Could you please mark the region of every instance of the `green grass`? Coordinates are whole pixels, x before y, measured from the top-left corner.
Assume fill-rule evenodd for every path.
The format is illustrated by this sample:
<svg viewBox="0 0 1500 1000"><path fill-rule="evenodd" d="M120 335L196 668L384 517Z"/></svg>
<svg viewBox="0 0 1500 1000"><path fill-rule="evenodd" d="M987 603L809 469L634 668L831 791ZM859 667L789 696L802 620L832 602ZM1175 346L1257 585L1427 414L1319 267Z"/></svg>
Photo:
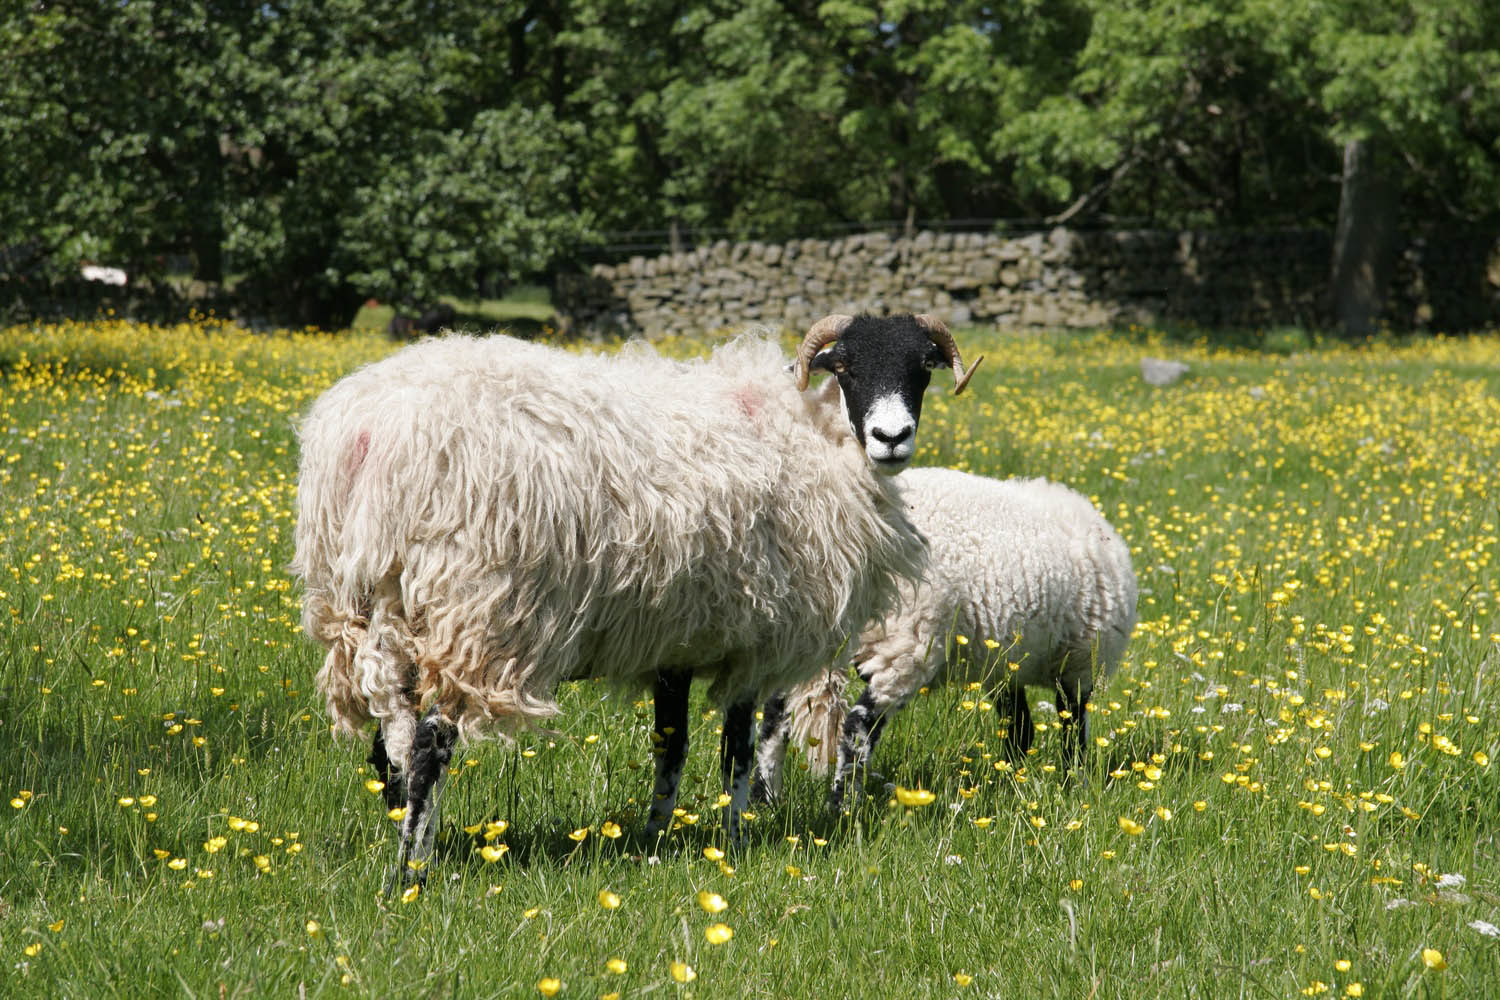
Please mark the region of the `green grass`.
<svg viewBox="0 0 1500 1000"><path fill-rule="evenodd" d="M717 861L716 712L697 703L682 804L698 818L657 845L642 842L642 801L649 793L649 704L590 682L567 686L556 733L465 747L456 759L432 881L409 903L376 892L395 845L360 746L332 738L312 683L321 652L297 633L298 593L288 577L296 469L295 416L341 372L392 348L380 334L300 337L102 324L0 331L0 948L7 996L537 996L540 979L560 979L560 996L1329 997L1489 997L1500 980L1500 942L1481 930L1500 921L1500 721L1496 463L1500 448L1500 338L1341 348L1247 354L1153 335L1025 337L961 331L964 353L990 355L967 395L928 394L918 460L996 475L1048 475L1090 495L1131 544L1142 587L1139 628L1120 674L1095 697L1095 753L1079 780L1063 776L1055 712L1041 708L1037 754L1017 769L1000 764L999 720L979 692L936 687L890 724L874 764L891 784L934 791L933 805L904 809L882 789L844 818L822 811L823 785L792 765L786 801L757 813L745 849ZM1191 374L1161 390L1138 379L1140 357L1183 357ZM476 853L486 823L504 819L507 854L492 864ZM729 907L710 915L697 899L718 892ZM734 937L715 946L704 930L722 921Z"/></svg>
<svg viewBox="0 0 1500 1000"><path fill-rule="evenodd" d="M558 318L547 289L537 286L522 286L500 299L464 299L453 296L440 296L439 301L453 307L456 314L454 328L470 332L484 332L499 328L523 337L536 336L555 326ZM396 310L392 305L366 303L357 313L351 324L354 330L385 331Z"/></svg>

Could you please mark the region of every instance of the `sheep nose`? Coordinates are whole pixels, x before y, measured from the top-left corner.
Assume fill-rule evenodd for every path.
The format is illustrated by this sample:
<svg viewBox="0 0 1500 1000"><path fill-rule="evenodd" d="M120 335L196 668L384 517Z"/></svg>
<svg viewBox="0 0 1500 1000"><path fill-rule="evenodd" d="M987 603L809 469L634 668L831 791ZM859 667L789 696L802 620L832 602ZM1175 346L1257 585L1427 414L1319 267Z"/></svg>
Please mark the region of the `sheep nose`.
<svg viewBox="0 0 1500 1000"><path fill-rule="evenodd" d="M909 423L894 429L878 427L872 427L870 433L879 442L889 447L893 447L914 435L915 426Z"/></svg>

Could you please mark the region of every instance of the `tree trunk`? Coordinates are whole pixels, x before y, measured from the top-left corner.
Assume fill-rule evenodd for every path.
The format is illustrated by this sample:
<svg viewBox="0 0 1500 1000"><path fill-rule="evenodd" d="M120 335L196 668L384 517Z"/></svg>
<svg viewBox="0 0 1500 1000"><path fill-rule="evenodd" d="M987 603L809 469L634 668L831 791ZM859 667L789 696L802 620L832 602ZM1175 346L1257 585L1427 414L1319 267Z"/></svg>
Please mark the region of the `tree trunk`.
<svg viewBox="0 0 1500 1000"><path fill-rule="evenodd" d="M1370 139L1354 139L1345 144L1341 195L1333 247L1331 294L1335 324L1346 338L1355 339L1367 336L1376 330L1394 262L1397 213L1396 191L1380 165L1377 144Z"/></svg>

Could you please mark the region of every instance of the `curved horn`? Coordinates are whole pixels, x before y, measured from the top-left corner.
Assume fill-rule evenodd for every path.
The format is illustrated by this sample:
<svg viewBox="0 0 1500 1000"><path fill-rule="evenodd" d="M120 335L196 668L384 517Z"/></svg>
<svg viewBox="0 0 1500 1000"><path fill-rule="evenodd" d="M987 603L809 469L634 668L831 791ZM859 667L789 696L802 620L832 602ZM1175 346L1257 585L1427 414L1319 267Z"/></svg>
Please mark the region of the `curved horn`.
<svg viewBox="0 0 1500 1000"><path fill-rule="evenodd" d="M795 366L798 391L807 389L810 376L810 362L819 350L838 339L853 320L852 316L840 314L831 314L813 324L797 351Z"/></svg>
<svg viewBox="0 0 1500 1000"><path fill-rule="evenodd" d="M927 331L930 338L939 348L951 366L955 381L954 395L958 395L962 392L983 360L983 355L979 356L969 368L965 370L957 345L950 331L936 316L929 314L918 314L913 319Z"/></svg>

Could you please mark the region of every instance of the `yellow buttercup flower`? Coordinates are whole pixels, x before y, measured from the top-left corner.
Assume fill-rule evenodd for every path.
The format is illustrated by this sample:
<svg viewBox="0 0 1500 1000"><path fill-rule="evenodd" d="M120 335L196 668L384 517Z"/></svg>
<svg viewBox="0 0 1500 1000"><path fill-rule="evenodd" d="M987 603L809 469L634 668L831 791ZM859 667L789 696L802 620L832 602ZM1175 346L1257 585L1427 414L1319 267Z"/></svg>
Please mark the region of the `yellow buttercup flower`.
<svg viewBox="0 0 1500 1000"><path fill-rule="evenodd" d="M696 973L690 965L680 961L673 961L670 965L670 972L672 976L677 982L685 984L691 982L697 978Z"/></svg>
<svg viewBox="0 0 1500 1000"><path fill-rule="evenodd" d="M1431 948L1423 948L1421 952L1422 960L1425 968L1435 971L1441 971L1447 968L1447 963L1445 958L1441 951Z"/></svg>
<svg viewBox="0 0 1500 1000"><path fill-rule="evenodd" d="M559 979L552 977L544 977L537 982L536 987L541 994L546 997L551 997L556 995L562 988L562 984Z"/></svg>
<svg viewBox="0 0 1500 1000"><path fill-rule="evenodd" d="M733 937L733 931L729 926L723 923L715 923L705 929L705 938L711 944L717 945L725 943Z"/></svg>
<svg viewBox="0 0 1500 1000"><path fill-rule="evenodd" d="M1118 822L1120 829L1130 836L1139 836L1145 829L1143 825L1127 817L1119 817Z"/></svg>
<svg viewBox="0 0 1500 1000"><path fill-rule="evenodd" d="M933 792L923 789L909 789L898 786L895 790L895 797L900 804L907 807L920 807L928 805L935 801L935 796Z"/></svg>
<svg viewBox="0 0 1500 1000"><path fill-rule="evenodd" d="M602 908L614 910L620 907L622 901L620 896L616 893L605 888L598 893L598 901Z"/></svg>
<svg viewBox="0 0 1500 1000"><path fill-rule="evenodd" d="M729 904L720 894L706 890L698 892L697 902L704 911L713 914L717 914L727 909Z"/></svg>

